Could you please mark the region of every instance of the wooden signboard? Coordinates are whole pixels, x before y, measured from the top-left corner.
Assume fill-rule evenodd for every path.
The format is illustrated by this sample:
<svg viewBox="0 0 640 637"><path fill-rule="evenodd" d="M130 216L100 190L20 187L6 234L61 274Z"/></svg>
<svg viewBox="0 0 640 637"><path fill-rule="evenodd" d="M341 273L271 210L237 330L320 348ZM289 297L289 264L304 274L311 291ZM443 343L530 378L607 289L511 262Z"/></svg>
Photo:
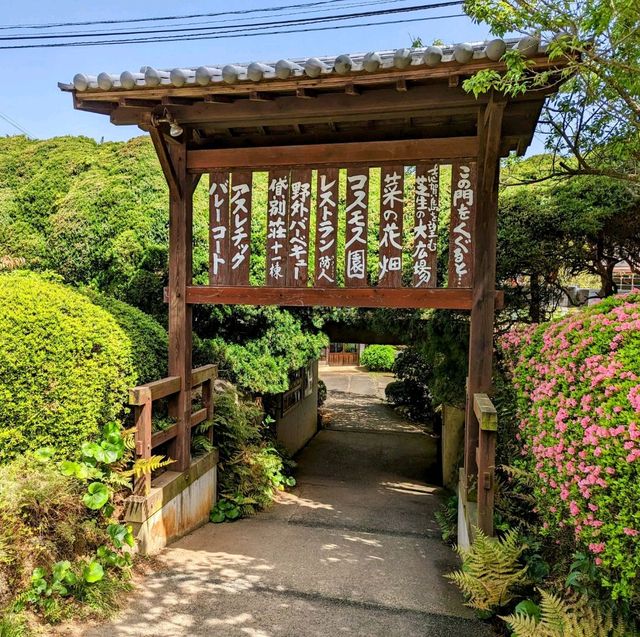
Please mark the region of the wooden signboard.
<svg viewBox="0 0 640 637"><path fill-rule="evenodd" d="M230 207L230 262L231 268L230 277L230 285L248 285L250 268L251 212L252 172L242 171L232 173L231 182Z"/></svg>
<svg viewBox="0 0 640 637"><path fill-rule="evenodd" d="M289 171L270 171L268 177L268 208L267 215L266 280L268 286L284 286L286 282L287 268L288 228Z"/></svg>
<svg viewBox="0 0 640 637"><path fill-rule="evenodd" d="M415 190L415 209L413 259L413 287L424 287L431 288L436 287L437 279L437 252L439 201L439 179L440 175L439 164L435 163L416 165Z"/></svg>
<svg viewBox="0 0 640 637"><path fill-rule="evenodd" d="M335 168L318 169L317 178L316 219L316 247L315 270L315 286L320 287L335 287L337 283L337 266L336 262L337 244L338 216L339 181L339 170Z"/></svg>
<svg viewBox="0 0 640 637"><path fill-rule="evenodd" d="M306 287L308 283L309 243L309 234L311 203L312 169L299 169L291 172L290 204L289 215L288 242L287 287Z"/></svg>
<svg viewBox="0 0 640 637"><path fill-rule="evenodd" d="M473 252L475 248L473 238L475 220L476 200L476 166L474 162L456 162L452 166L451 207L451 217L449 247L449 271L448 288L471 288L473 281Z"/></svg>
<svg viewBox="0 0 640 637"><path fill-rule="evenodd" d="M227 285L229 278L229 174L225 172L215 172L210 174L209 243L210 250L209 267L209 281L211 285Z"/></svg>
<svg viewBox="0 0 640 637"><path fill-rule="evenodd" d="M402 287L402 242L404 202L404 165L398 165L381 168L381 193L379 239L379 269L378 286L383 287Z"/></svg>
<svg viewBox="0 0 640 637"><path fill-rule="evenodd" d="M346 215L345 260L345 286L350 287L360 287L367 285L367 252L369 169L365 167L354 167L347 170Z"/></svg>

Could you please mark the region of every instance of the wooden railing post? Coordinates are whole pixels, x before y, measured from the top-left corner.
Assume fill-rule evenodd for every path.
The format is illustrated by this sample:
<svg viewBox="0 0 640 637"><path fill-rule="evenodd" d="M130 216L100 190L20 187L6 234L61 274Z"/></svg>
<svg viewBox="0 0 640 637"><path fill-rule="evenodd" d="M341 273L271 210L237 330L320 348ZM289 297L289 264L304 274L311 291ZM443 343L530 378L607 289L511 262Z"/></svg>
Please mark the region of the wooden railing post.
<svg viewBox="0 0 640 637"><path fill-rule="evenodd" d="M497 431L497 412L492 402L486 394L478 393L473 395L473 410L479 424L479 442L477 450L478 482L477 498L478 514L478 528L487 535L493 535L493 521L495 490L495 458Z"/></svg>
<svg viewBox="0 0 640 637"><path fill-rule="evenodd" d="M130 395L130 404L134 404L135 442L135 453L136 459L143 459L148 460L152 454L152 393L149 388L143 386L132 391ZM133 481L133 493L136 495L148 495L151 488L151 474L146 472L139 477L134 476Z"/></svg>

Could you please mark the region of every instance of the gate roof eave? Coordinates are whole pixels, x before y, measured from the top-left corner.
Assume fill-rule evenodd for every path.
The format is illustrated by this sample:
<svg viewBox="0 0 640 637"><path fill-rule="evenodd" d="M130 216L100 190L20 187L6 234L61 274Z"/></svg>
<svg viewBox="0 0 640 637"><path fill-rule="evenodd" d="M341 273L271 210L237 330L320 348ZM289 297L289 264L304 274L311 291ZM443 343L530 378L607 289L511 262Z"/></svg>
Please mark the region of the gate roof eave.
<svg viewBox="0 0 640 637"><path fill-rule="evenodd" d="M446 47L427 47L263 63L237 64L159 70L152 67L142 67L139 72L103 73L96 75L77 74L72 84L59 84L61 90L72 93L75 109L108 115L115 125L137 125L146 129L156 121L168 119L191 131L188 144L192 148L233 148L430 138L463 137L477 134L477 113L489 99L488 95L475 97L462 89L463 80L487 68L502 72L507 69L501 59L506 49L515 48L527 56L529 65L536 70L561 68L564 64L549 59L545 47L531 37L517 40L503 40ZM508 99L504 116L501 155L515 150L522 155L531 141L545 97L556 89L552 85Z"/></svg>

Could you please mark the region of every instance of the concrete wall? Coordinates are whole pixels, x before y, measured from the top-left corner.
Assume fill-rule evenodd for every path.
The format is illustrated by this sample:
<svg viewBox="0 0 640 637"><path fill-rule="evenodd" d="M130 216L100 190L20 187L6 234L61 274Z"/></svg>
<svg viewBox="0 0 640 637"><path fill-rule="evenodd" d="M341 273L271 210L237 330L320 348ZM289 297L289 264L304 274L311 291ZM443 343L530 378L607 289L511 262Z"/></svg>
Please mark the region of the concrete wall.
<svg viewBox="0 0 640 637"><path fill-rule="evenodd" d="M318 429L317 397L318 393L318 365L316 361L313 366L314 372L313 388L311 394L299 402L283 416L276 420L276 438L292 456L305 446L310 439L314 436Z"/></svg>
<svg viewBox="0 0 640 637"><path fill-rule="evenodd" d="M215 450L194 460L190 468L183 472L167 471L156 479L148 496L130 496L125 503L125 522L132 525L137 542L137 550L144 555L150 555L156 553L169 544L209 521L210 512L216 501L218 451Z"/></svg>

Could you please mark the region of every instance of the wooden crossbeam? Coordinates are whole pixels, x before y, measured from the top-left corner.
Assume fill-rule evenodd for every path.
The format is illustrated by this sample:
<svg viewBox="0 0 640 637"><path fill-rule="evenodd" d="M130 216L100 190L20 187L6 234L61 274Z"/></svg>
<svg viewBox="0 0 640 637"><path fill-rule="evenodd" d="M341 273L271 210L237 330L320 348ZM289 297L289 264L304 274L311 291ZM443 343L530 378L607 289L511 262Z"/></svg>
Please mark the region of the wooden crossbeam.
<svg viewBox="0 0 640 637"><path fill-rule="evenodd" d="M186 296L187 304L233 304L274 305L286 307L318 306L343 307L434 308L440 309L470 310L473 304L472 289L422 288L301 288L234 286L219 287L215 286L188 286ZM503 302L503 295L496 292L496 306L500 307Z"/></svg>
<svg viewBox="0 0 640 637"><path fill-rule="evenodd" d="M193 173L200 173L223 169L259 169L281 167L313 166L317 167L345 167L355 164L367 166L378 166L401 163L409 164L430 159L460 159L476 157L478 150L477 137L453 137L443 138L369 142L365 144L357 143L346 143L299 145L280 147L256 147L249 149L220 149L192 150L188 152L187 163L188 170Z"/></svg>

